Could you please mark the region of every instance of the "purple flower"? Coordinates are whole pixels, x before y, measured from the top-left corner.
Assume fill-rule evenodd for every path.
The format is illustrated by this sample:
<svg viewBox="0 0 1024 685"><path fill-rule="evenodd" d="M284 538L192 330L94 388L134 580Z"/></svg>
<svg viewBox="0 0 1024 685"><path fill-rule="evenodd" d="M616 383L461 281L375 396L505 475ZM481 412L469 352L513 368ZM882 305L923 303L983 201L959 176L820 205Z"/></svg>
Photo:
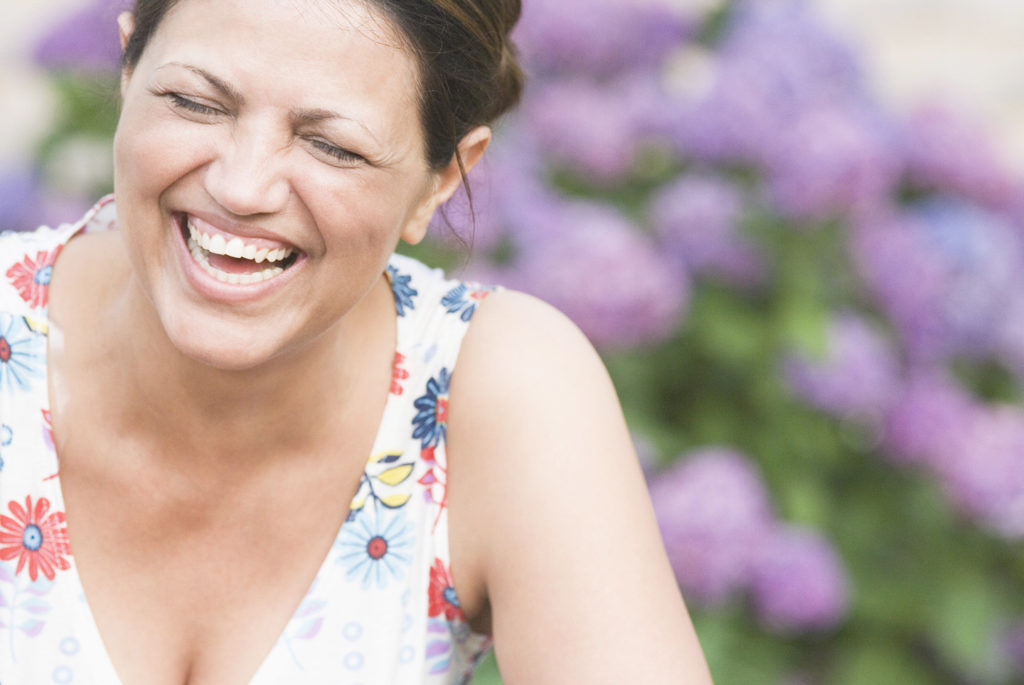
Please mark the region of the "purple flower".
<svg viewBox="0 0 1024 685"><path fill-rule="evenodd" d="M116 19L120 11L130 8L127 0L94 0L93 2L57 24L36 46L35 57L38 63L46 67L110 73L116 73L120 64L121 51Z"/></svg>
<svg viewBox="0 0 1024 685"><path fill-rule="evenodd" d="M650 211L651 223L669 252L681 260L692 273L716 276L735 284L747 286L760 282L764 274L764 266L755 246L740 235L739 224L743 210L743 197L736 186L721 177L704 173L697 173L682 176L659 191L652 200Z"/></svg>
<svg viewBox="0 0 1024 685"><path fill-rule="evenodd" d="M665 260L639 230L615 210L595 204L578 202L564 205L537 219L544 222L532 230L542 230L544 238L526 244L513 272L503 281L536 295L560 309L576 322L595 345L604 348L624 347L658 342L671 335L682 318L688 298L688 285L684 274Z"/></svg>
<svg viewBox="0 0 1024 685"><path fill-rule="evenodd" d="M784 362L784 375L791 388L813 406L841 417L857 417L880 418L889 407L899 389L899 364L891 344L871 325L864 319L850 312L836 316L830 323L827 332L827 348L823 358L817 359L798 351L792 352Z"/></svg>
<svg viewBox="0 0 1024 685"><path fill-rule="evenodd" d="M682 107L674 133L674 138L682 153L702 160L759 163L769 158L775 151L779 134L787 129L798 115L812 105L863 103L865 98L860 67L848 46L826 30L806 4L788 1L771 3L744 2L727 31L719 54L720 59L714 83L704 96Z"/></svg>
<svg viewBox="0 0 1024 685"><path fill-rule="evenodd" d="M1015 668L1016 672L1020 674L1024 674L1024 620L1019 619L1002 628L999 642L1000 650Z"/></svg>
<svg viewBox="0 0 1024 685"><path fill-rule="evenodd" d="M990 208L1002 209L1011 206L1020 195L1020 185L1000 158L993 144L981 125L970 121L961 113L934 102L920 108L911 115L905 126L905 145L906 163L909 179L917 186L963 196Z"/></svg>
<svg viewBox="0 0 1024 685"><path fill-rule="evenodd" d="M997 357L1011 370L1016 373L1019 383L1024 385L1024 287L1018 286L1012 293L1008 293L1008 301L998 328L992 332L993 345Z"/></svg>
<svg viewBox="0 0 1024 685"><path fill-rule="evenodd" d="M778 95L795 103L802 103L812 99L831 101L861 100L866 96L864 75L858 57L845 37L831 30L822 19L821 14L804 0L780 0L769 2L758 0L740 0L732 16L732 22L722 42L721 54L729 62L763 62L767 71L776 81Z"/></svg>
<svg viewBox="0 0 1024 685"><path fill-rule="evenodd" d="M16 168L0 172L0 230L32 230L41 225L57 226L62 223L77 221L91 205L92 201L57 193L41 184L38 173L30 169Z"/></svg>
<svg viewBox="0 0 1024 685"><path fill-rule="evenodd" d="M767 161L770 190L777 204L784 214L796 219L815 219L883 204L895 187L900 175L900 161L891 136L880 117L852 108L829 105L805 108L786 126L778 132L777 143Z"/></svg>
<svg viewBox="0 0 1024 685"><path fill-rule="evenodd" d="M884 444L889 457L898 462L923 464L938 468L946 460L950 458L950 446L957 444L980 408L974 398L942 371L919 369L913 372L892 404L886 420Z"/></svg>
<svg viewBox="0 0 1024 685"><path fill-rule="evenodd" d="M707 605L719 603L746 586L749 579L757 545L773 526L772 509L768 494L758 472L747 458L727 448L706 448L683 456L674 466L650 480L650 492L659 526L672 566L685 593L695 601Z"/></svg>
<svg viewBox="0 0 1024 685"><path fill-rule="evenodd" d="M848 604L848 585L842 562L831 544L817 532L793 526L779 526L769 534L756 558L753 568L751 588L755 609L765 625L781 633L822 630L834 627L844 618Z"/></svg>
<svg viewBox="0 0 1024 685"><path fill-rule="evenodd" d="M635 71L609 81L597 82L576 78L548 82L538 87L524 103L521 117L540 148L551 161L557 165L569 167L597 182L606 183L621 180L633 168L636 154L642 143L650 140L655 131L666 127L661 121L668 106L667 99L654 72Z"/></svg>
<svg viewBox="0 0 1024 685"><path fill-rule="evenodd" d="M35 174L25 170L10 170L5 173L0 173L0 230L25 230L33 228L39 225L37 213L38 188Z"/></svg>
<svg viewBox="0 0 1024 685"><path fill-rule="evenodd" d="M689 23L679 10L664 2L626 3L619 0L561 0L557 2L527 3L514 38L531 73L565 72L606 75L625 69L654 67L689 35Z"/></svg>
<svg viewBox="0 0 1024 685"><path fill-rule="evenodd" d="M967 426L948 449L947 458L938 464L938 470L951 497L963 510L999 535L1011 539L1024 539L1024 409L1007 406L974 412Z"/></svg>
<svg viewBox="0 0 1024 685"><path fill-rule="evenodd" d="M996 348L996 335L1003 324L1004 314L1019 296L1024 258L1024 244L1017 229L1005 218L966 204L949 200L931 200L914 206L901 216L863 224L854 233L854 253L857 266L869 289L902 334L912 360L927 361L959 354L974 356L991 354Z"/></svg>

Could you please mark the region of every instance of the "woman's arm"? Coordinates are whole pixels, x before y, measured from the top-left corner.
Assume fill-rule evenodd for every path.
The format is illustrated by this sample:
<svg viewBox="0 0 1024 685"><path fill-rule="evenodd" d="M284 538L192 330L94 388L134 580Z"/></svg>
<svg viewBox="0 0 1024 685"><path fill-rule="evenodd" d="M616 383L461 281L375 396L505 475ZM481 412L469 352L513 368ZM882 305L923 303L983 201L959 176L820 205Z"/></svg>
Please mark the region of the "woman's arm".
<svg viewBox="0 0 1024 685"><path fill-rule="evenodd" d="M468 332L452 384L449 414L450 494L453 573L467 613L490 614L499 666L507 685L585 683L705 684L712 681L663 549L646 488L612 384L594 350L575 326L554 309L528 296L511 292L492 294L478 312Z"/></svg>

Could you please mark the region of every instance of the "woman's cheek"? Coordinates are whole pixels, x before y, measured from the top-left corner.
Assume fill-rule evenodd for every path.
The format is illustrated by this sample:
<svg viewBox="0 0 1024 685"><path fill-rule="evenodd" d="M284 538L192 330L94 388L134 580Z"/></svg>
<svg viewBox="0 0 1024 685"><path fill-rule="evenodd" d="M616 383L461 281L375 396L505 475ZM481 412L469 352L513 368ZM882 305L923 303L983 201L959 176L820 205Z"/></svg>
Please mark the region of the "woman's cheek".
<svg viewBox="0 0 1024 685"><path fill-rule="evenodd" d="M195 168L203 166L213 155L222 134L218 126L205 126L183 120L169 112L162 106L153 106L123 112L121 122L115 135L114 148L116 170L118 175L143 188L156 188L166 187Z"/></svg>

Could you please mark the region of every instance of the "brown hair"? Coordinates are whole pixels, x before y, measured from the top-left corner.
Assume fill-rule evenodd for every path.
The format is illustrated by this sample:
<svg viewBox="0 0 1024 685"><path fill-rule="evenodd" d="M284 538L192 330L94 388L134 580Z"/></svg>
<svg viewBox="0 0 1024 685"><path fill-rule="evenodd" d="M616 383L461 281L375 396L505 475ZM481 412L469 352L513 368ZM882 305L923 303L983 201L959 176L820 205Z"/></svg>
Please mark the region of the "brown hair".
<svg viewBox="0 0 1024 685"><path fill-rule="evenodd" d="M437 170L447 165L454 157L462 170L462 162L457 149L458 141L476 126L488 124L516 105L521 95L524 79L509 34L521 14L521 0L367 0L387 13L417 56L420 67L420 118L426 141L425 155L430 168ZM123 52L122 65L130 70L138 63L146 46L163 19L179 0L136 0L134 8L135 28Z"/></svg>

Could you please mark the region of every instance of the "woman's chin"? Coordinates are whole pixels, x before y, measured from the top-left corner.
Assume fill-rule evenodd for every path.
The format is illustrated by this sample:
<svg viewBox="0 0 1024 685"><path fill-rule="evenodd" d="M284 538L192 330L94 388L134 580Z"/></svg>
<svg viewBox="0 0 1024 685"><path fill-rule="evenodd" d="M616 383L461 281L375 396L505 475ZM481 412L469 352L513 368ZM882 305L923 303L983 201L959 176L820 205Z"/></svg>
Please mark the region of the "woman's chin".
<svg viewBox="0 0 1024 685"><path fill-rule="evenodd" d="M281 355L283 342L265 334L269 326L263 325L241 325L211 317L206 317L212 319L206 327L193 317L186 325L177 325L172 321L164 321L164 333L171 346L183 357L209 368L224 371L250 371L266 365Z"/></svg>
<svg viewBox="0 0 1024 685"><path fill-rule="evenodd" d="M220 371L233 372L242 372L251 371L266 365L277 356L270 351L256 348L251 345L234 344L228 341L202 341L190 340L176 343L172 338L172 342L182 356L206 367Z"/></svg>

